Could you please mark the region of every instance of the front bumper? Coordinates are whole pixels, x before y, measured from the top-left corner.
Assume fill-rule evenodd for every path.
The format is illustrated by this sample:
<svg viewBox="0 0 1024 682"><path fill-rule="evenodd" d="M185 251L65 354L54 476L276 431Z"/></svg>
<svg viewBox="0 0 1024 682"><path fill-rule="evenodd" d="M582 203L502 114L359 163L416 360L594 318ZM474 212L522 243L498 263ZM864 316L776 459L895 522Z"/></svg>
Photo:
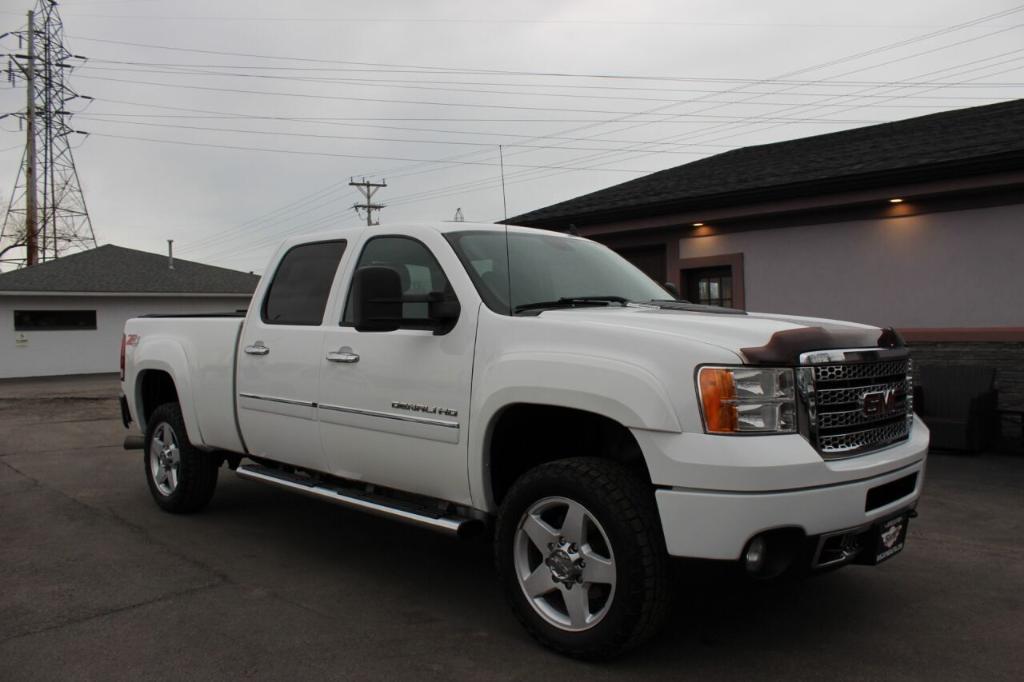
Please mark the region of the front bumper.
<svg viewBox="0 0 1024 682"><path fill-rule="evenodd" d="M917 462L880 476L843 484L805 489L767 492L727 492L662 488L655 493L669 555L681 557L726 560L737 560L750 539L764 531L786 528L799 529L806 537L821 536L844 530L866 526L916 504L923 483L925 464L923 457ZM907 481L914 475L910 491L873 508L869 502L869 492L889 483Z"/></svg>
<svg viewBox="0 0 1024 682"><path fill-rule="evenodd" d="M656 499L668 552L672 556L736 561L751 538L770 529L796 529L809 539L872 524L916 503L922 488L929 438L927 427L916 418L909 440L875 452L844 460L824 460L802 436L723 437L700 434L674 434L634 431L643 451L656 491ZM879 493L876 489L893 482Z"/></svg>

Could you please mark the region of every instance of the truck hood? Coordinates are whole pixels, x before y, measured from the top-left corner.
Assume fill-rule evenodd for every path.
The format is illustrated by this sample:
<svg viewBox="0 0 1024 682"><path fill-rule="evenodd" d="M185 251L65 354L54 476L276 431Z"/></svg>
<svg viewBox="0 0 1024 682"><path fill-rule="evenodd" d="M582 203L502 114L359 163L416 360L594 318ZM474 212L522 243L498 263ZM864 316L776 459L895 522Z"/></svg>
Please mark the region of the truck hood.
<svg viewBox="0 0 1024 682"><path fill-rule="evenodd" d="M666 309L642 305L546 310L540 316L569 324L580 324L599 333L599 329L610 325L620 329L634 330L638 334L665 334L696 343L708 344L736 353L744 362L755 364L796 363L801 352L842 348L893 347L904 345L894 331L866 325L829 319L760 313L746 313Z"/></svg>

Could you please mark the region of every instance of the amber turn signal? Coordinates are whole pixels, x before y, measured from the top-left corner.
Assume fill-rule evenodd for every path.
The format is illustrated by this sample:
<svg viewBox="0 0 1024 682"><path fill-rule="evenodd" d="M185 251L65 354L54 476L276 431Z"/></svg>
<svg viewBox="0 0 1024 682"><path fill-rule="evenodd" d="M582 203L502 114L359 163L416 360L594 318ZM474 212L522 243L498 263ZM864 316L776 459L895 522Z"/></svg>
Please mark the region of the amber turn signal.
<svg viewBox="0 0 1024 682"><path fill-rule="evenodd" d="M737 411L735 405L730 403L735 399L735 387L732 373L729 369L706 367L700 370L699 377L699 385L706 428L709 433L734 433L737 429Z"/></svg>

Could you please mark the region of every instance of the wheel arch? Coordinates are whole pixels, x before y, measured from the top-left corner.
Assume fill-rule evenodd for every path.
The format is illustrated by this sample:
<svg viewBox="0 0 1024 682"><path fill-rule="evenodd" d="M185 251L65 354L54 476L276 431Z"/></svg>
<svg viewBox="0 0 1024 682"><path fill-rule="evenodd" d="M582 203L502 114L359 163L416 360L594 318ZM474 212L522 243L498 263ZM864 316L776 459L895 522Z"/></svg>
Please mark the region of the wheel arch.
<svg viewBox="0 0 1024 682"><path fill-rule="evenodd" d="M589 454L583 450L588 446L599 450L588 433L614 434L611 438L643 466L645 478L650 478L643 452L632 433L633 429L678 433L682 431L677 413L662 382L646 368L623 360L560 352L531 352L508 353L489 363L474 383L474 399L468 457L471 494L476 507L492 512L496 510L508 480L507 423L519 424L518 436L529 433L536 437L530 443L530 449L546 450L549 454L545 461ZM542 432L546 429L556 434L577 434L584 442L556 441L552 446L550 435ZM557 457L553 447L564 446L563 454ZM495 466L507 472L495 475Z"/></svg>
<svg viewBox="0 0 1024 682"><path fill-rule="evenodd" d="M506 405L491 417L484 440L481 462L488 509L496 509L501 503L512 484L524 473L544 463L581 456L592 456L619 462L635 468L646 481L651 481L650 473L639 444L628 427L609 416L576 407L532 402L517 402Z"/></svg>
<svg viewBox="0 0 1024 682"><path fill-rule="evenodd" d="M179 402L189 440L200 447L203 442L199 422L194 410L188 360L183 348L179 344L167 339L155 339L147 344L145 338L134 354L134 406L140 429L146 430L151 413L163 402Z"/></svg>

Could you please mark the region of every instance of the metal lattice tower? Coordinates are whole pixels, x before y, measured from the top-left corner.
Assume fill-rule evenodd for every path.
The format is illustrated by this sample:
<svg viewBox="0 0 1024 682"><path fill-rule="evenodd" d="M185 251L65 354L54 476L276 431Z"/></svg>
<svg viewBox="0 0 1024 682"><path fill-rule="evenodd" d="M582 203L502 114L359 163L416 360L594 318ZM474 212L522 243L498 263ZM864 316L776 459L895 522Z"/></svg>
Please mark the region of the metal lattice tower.
<svg viewBox="0 0 1024 682"><path fill-rule="evenodd" d="M13 264L19 267L54 259L66 253L96 246L96 240L72 153L71 137L80 133L71 126L72 111L67 108L75 100L92 98L76 93L66 80L76 63L85 59L69 52L63 44L63 26L55 0L38 0L35 10L29 12L27 29L7 35L8 40L17 35L19 51L8 55L8 76L12 82L23 80L26 86L26 110L15 114L26 133L26 146L0 234L0 263Z"/></svg>

